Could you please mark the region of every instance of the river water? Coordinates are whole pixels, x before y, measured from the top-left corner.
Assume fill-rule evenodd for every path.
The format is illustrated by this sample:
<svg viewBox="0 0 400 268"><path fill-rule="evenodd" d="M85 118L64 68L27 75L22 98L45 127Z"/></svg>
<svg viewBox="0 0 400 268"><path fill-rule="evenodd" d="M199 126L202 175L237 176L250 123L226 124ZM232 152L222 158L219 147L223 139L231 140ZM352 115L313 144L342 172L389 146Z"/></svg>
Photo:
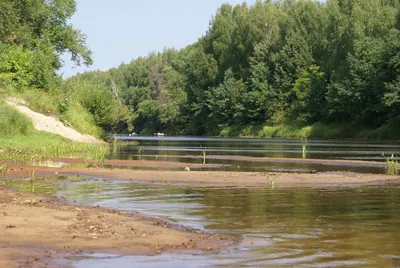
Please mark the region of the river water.
<svg viewBox="0 0 400 268"><path fill-rule="evenodd" d="M91 255L68 259L69 263L79 267L220 267L400 267L400 184L394 184L371 186L357 186L317 188L277 188L273 190L256 188L195 188L183 186L114 181L89 181L70 184L38 181L35 187L36 191L56 194L78 204L95 205L128 211L137 211L150 215L161 217L188 227L207 230L234 236L242 242L222 254L188 255L183 254L150 256L131 256ZM30 190L28 186L17 183L11 186L21 190Z"/></svg>
<svg viewBox="0 0 400 268"><path fill-rule="evenodd" d="M298 140L276 139L216 138L188 137L171 137L125 136L121 135L116 138L122 141L134 141L139 144L125 143L114 146L110 153L109 158L114 159L135 160L163 160L193 163L222 164L226 166L219 168L201 168L205 170L246 171L299 172L297 173L344 171L367 173L385 173L385 160L382 155L389 156L394 155L397 161L400 154L400 141L368 141L336 140L307 140L306 145L306 151L305 158L311 160L322 159L327 160L331 159L340 160L361 160L369 162L362 165L347 163L338 164L334 163L324 163L268 160L264 158L286 158L299 159L303 158L303 146L306 141ZM378 160L383 165L368 164Z"/></svg>
<svg viewBox="0 0 400 268"><path fill-rule="evenodd" d="M67 262L79 268L104 267L318 267L400 267L400 184L309 188L246 188L224 187L196 188L184 186L117 181L99 181L88 179L82 182L60 183L60 178L36 178L35 191L66 197L70 202L86 205L97 205L109 208L142 213L167 219L180 225L234 236L241 242L220 254L163 254L155 256L135 256L91 255L67 258ZM233 160L225 156L278 157L302 158L301 140L224 139L155 137L133 137L139 145L127 144L113 146L109 159L144 159L178 161L199 163L204 160L200 154L206 150L206 163L224 163L227 170L250 171L280 170L296 172L308 172L311 168L321 172L337 170L382 173L386 170L381 167L343 165L339 166ZM344 159L374 161L382 161L381 153L400 155L400 145L396 142L313 141L307 143L307 159ZM32 185L15 181L1 182L22 191L31 191ZM122 139L132 139L132 137L118 137ZM83 177L67 179L81 180Z"/></svg>

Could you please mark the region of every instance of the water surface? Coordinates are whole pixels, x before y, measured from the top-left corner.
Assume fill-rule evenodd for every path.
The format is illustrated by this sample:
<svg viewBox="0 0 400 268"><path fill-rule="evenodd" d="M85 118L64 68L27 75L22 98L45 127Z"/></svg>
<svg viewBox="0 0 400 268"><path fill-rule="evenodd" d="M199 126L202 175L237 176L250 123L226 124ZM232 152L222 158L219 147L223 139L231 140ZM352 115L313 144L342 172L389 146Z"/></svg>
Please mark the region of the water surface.
<svg viewBox="0 0 400 268"><path fill-rule="evenodd" d="M222 254L189 255L131 256L127 257L111 256L90 256L86 259L69 260L78 267L242 267L394 267L400 267L400 185L396 184L365 187L277 189L272 190L255 188L193 188L156 184L146 184L127 182L87 182L58 185L57 195L61 195L80 204L96 205L129 211L137 211L150 215L162 217L186 226L231 235L241 240L241 244Z"/></svg>
<svg viewBox="0 0 400 268"><path fill-rule="evenodd" d="M112 149L109 158L114 159L129 159L162 160L195 163L202 163L204 154L206 163L224 164L225 168L203 168L207 170L248 171L277 171L307 173L312 172L343 171L370 173L385 173L385 166L343 164L339 165L325 164L246 161L228 158L234 156L268 157L279 158L303 158L302 146L305 141L285 139L261 139L225 138L177 137L117 136L118 140L129 141L135 141L139 144L124 144L116 146ZM396 141L372 141L308 140L306 146L306 159L324 159L378 161L384 163L382 155L391 156L392 154L396 157L400 155L400 143Z"/></svg>

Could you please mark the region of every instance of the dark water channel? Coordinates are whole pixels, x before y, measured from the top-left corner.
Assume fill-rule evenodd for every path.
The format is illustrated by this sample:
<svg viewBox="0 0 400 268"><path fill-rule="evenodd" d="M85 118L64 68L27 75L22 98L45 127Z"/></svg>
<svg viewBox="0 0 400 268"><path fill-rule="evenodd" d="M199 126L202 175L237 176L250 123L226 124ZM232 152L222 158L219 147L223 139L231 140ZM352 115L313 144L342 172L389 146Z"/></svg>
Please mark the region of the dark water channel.
<svg viewBox="0 0 400 268"><path fill-rule="evenodd" d="M137 160L162 160L193 163L202 163L204 154L206 164L225 164L223 168L202 168L207 170L248 171L297 172L302 173L315 172L346 171L368 173L385 173L383 153L387 156L400 156L400 141L359 141L319 140L308 140L306 146L306 159L349 160L377 161L382 162L381 166L371 164L357 165L349 163L336 164L326 163L291 162L277 161L264 161L260 157L287 158L303 158L303 147L304 141L298 140L274 139L215 138L177 137L117 136L117 139L124 141L135 141L139 144L121 143L114 147L110 154L109 158L114 159ZM254 157L253 159L237 159L241 156Z"/></svg>
<svg viewBox="0 0 400 268"><path fill-rule="evenodd" d="M39 192L46 192L65 197L80 204L95 205L129 211L138 211L146 214L165 218L188 227L203 229L235 236L243 242L223 254L175 255L164 254L156 256L130 256L126 257L101 255L83 256L67 259L72 264L81 268L102 267L214 267L400 267L400 184L394 184L371 186L358 186L318 188L277 188L273 190L254 188L194 188L172 185L109 181L88 181L68 184L37 181L35 189ZM13 187L22 190L31 189L23 184L14 183Z"/></svg>

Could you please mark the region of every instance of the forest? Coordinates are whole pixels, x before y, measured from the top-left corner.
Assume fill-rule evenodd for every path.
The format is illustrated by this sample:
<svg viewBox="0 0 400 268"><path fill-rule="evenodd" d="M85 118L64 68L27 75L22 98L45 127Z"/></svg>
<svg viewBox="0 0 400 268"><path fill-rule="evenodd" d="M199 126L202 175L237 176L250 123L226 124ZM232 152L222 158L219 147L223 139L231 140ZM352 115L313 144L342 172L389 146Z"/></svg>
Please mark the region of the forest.
<svg viewBox="0 0 400 268"><path fill-rule="evenodd" d="M0 85L9 90L25 92L29 95L43 95L50 99L53 106L41 109L58 114L66 123L91 134L99 129L108 133L136 133L147 134L160 131L172 135L216 135L274 137L319 137L324 138L351 137L374 138L399 138L400 124L400 2L396 0L328 0L324 2L304 0L259 1L253 5L244 4L233 6L225 3L217 10L209 24L207 32L194 43L180 50L168 48L108 70L88 72L63 80L55 73L62 65L60 54L68 52L76 63L91 64L91 54L85 45L85 36L68 24L68 20L75 10L75 2L71 0L47 1L7 0L0 3L0 24ZM92 122L98 129L91 132L83 122Z"/></svg>

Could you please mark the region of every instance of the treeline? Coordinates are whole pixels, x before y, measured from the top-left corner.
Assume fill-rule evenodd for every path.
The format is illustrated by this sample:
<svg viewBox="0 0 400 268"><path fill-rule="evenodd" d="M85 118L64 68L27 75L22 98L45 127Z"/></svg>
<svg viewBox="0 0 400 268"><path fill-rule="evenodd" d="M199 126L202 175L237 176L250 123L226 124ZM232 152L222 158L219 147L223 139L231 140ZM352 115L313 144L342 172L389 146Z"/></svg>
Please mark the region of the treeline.
<svg viewBox="0 0 400 268"><path fill-rule="evenodd" d="M258 1L253 7L245 4L234 6L225 4L220 7L210 23L209 30L198 42L181 50L166 49L161 53L154 53L105 72L86 73L70 80L77 81L101 81L121 102L130 107L135 114L133 124L138 132L149 133L156 131L165 131L169 133L204 134L218 134L229 126L255 126L287 124L310 125L319 122L325 124L341 124L371 128L400 125L400 21L398 0L329 0L325 2L286 0L282 1Z"/></svg>
<svg viewBox="0 0 400 268"><path fill-rule="evenodd" d="M13 83L26 83L37 88L56 88L62 97L59 101L59 112L74 125L79 125L79 120L70 115L71 111L84 110L93 122L107 131L131 131L133 125L137 133L165 132L169 134L216 135L221 134L233 134L233 130L254 129L258 131L249 134L269 136L280 135L271 126L295 126L300 129L305 126L312 126L302 133L307 137L316 126L323 130L327 126L340 126L333 136L353 136L352 130L369 129L379 129L387 132L381 137L400 136L394 131L400 124L400 5L398 0L328 0L324 2L301 0L259 1L251 7L246 4L232 6L226 3L220 7L211 21L207 33L194 44L180 50L166 49L161 53L153 53L104 72L88 72L63 81L61 86L49 78L61 66L60 53L70 50L73 59L90 63L90 52L85 48L83 36L66 23L66 19L74 12L73 0L33 1L24 0L18 1L7 0L0 3L1 8L8 7L17 11L16 21L27 26L5 31L14 21L5 19L0 27L1 48L8 53L1 53L0 70L2 76L11 74ZM17 70L21 64L6 63L18 59L23 63L31 57L35 57L22 69L33 70L26 74ZM38 9L28 6L34 3L46 6L48 11L36 13ZM73 105L78 105L81 109L72 109ZM53 11L49 17L41 16ZM27 17L21 14L36 14ZM16 58L12 53L22 55ZM21 36L28 36L27 41Z"/></svg>
<svg viewBox="0 0 400 268"><path fill-rule="evenodd" d="M25 99L31 108L43 113L59 116L65 124L74 126L77 130L98 136L102 135L103 129L111 130L122 123L125 127L131 124L132 118L128 108L120 104L106 88L97 89L94 85L87 86L83 83L76 87L68 87L63 85L59 72L63 64L62 58L64 54L69 54L71 60L78 65L83 64L89 65L92 63L91 52L85 44L86 37L78 29L74 29L68 21L76 10L76 4L74 0L0 0L0 109L11 109L3 104L3 97L15 96ZM18 113L11 112L2 114L0 119L9 130L0 129L0 134L5 135L13 129L18 129L16 120Z"/></svg>

